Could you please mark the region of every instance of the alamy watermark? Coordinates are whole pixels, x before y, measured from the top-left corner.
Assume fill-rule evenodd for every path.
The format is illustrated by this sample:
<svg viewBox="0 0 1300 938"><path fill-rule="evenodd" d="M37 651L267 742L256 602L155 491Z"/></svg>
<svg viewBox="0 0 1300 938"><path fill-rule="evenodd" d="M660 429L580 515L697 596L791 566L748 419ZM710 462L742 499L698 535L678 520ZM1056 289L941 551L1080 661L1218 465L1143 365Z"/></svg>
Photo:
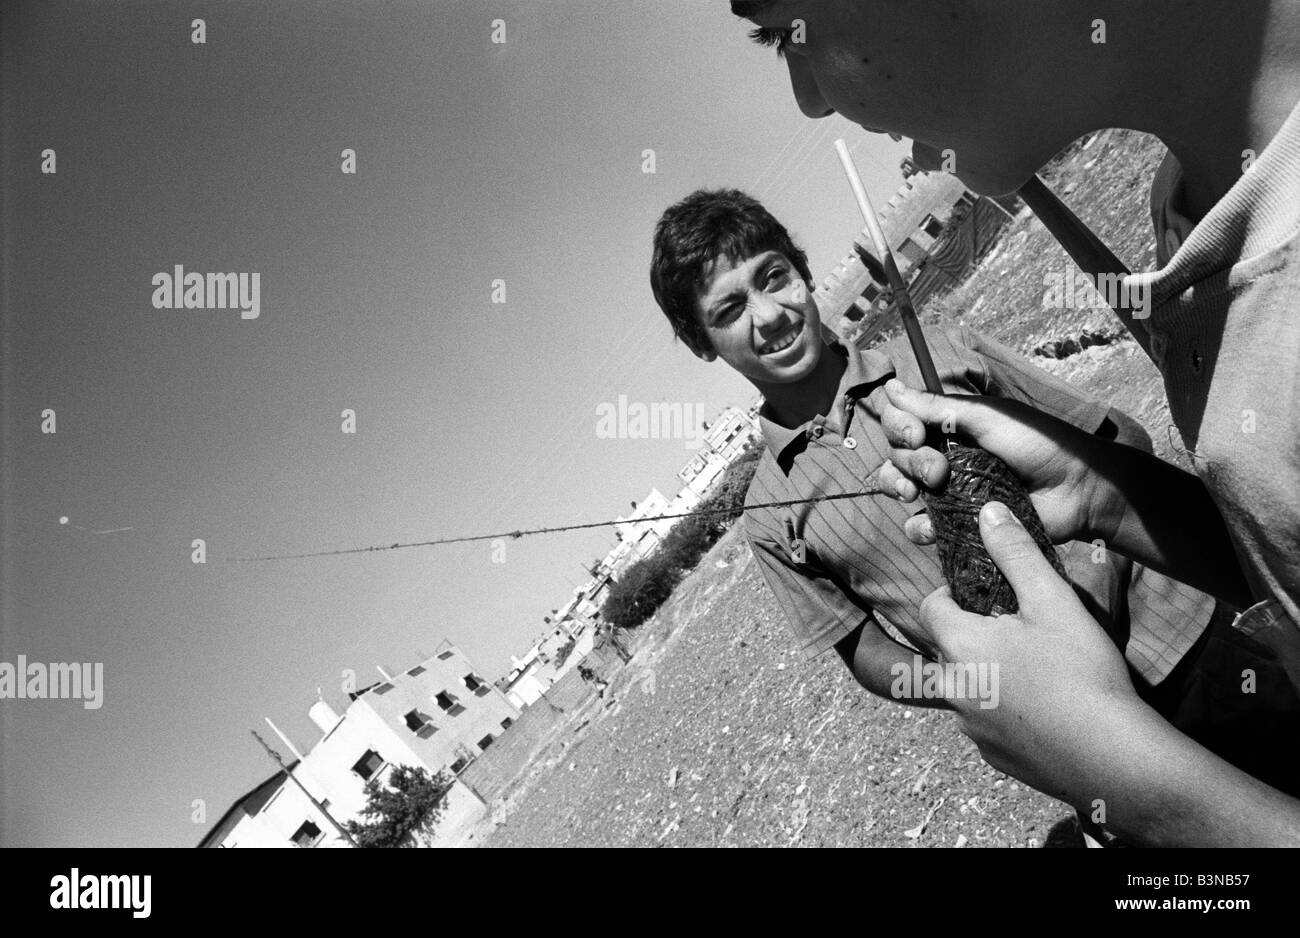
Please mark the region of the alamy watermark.
<svg viewBox="0 0 1300 938"><path fill-rule="evenodd" d="M699 449L703 443L707 432L705 428L705 405L679 402L629 402L627 396L620 394L616 403L602 402L596 406L596 436L600 439L681 439L689 450Z"/></svg>
<svg viewBox="0 0 1300 938"><path fill-rule="evenodd" d="M130 909L134 918L148 918L151 913L151 874L115 875L83 875L77 867L73 867L68 875L55 875L50 882L51 889L50 906L54 909Z"/></svg>
<svg viewBox="0 0 1300 938"><path fill-rule="evenodd" d="M1149 278L1115 273L1099 273L1095 277L1070 267L1063 270L1048 270L1043 273L1043 286L1051 288L1043 295L1043 309L1128 309L1136 321L1149 318L1151 311L1151 283Z"/></svg>
<svg viewBox="0 0 1300 938"><path fill-rule="evenodd" d="M151 302L155 309L239 309L244 320L257 319L260 314L260 273L211 273L185 272L182 265L177 264L171 273L161 271L153 276L151 283L155 288Z"/></svg>
<svg viewBox="0 0 1300 938"><path fill-rule="evenodd" d="M28 661L25 655L19 655L16 663L0 662L0 699L82 699L84 709L99 709L103 702L103 662L66 663L56 662L48 664Z"/></svg>
<svg viewBox="0 0 1300 938"><path fill-rule="evenodd" d="M914 655L911 662L897 662L891 665L890 672L894 679L890 689L891 696L898 700L931 699L965 699L978 700L980 709L993 709L999 705L999 668L997 663L965 663L928 661L919 655Z"/></svg>

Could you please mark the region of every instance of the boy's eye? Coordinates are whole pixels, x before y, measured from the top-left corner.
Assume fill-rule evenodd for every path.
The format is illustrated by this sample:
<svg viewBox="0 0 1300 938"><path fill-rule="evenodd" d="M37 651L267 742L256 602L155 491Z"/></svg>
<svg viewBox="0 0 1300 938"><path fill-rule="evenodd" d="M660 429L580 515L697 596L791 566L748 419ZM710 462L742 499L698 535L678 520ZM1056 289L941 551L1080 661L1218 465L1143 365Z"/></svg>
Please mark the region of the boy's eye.
<svg viewBox="0 0 1300 938"><path fill-rule="evenodd" d="M761 26L753 29L749 32L749 39L765 47L775 47L778 57L784 57L788 43L791 37L793 30L789 28L785 29L775 29Z"/></svg>
<svg viewBox="0 0 1300 938"><path fill-rule="evenodd" d="M728 323L736 318L744 308L744 305L740 303L733 303L721 309L714 320L714 325L720 325Z"/></svg>
<svg viewBox="0 0 1300 938"><path fill-rule="evenodd" d="M769 286L777 286L784 285L787 279L787 272L782 268L777 267L772 269L768 272L767 281Z"/></svg>

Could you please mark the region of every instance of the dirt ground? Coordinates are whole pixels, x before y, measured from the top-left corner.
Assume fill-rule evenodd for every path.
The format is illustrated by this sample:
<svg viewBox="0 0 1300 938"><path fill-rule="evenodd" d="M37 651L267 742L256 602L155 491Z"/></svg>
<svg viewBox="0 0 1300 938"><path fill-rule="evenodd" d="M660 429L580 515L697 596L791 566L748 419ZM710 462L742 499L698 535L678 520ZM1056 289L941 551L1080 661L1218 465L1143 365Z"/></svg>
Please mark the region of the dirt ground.
<svg viewBox="0 0 1300 938"><path fill-rule="evenodd" d="M641 637L644 644L607 694L544 753L527 784L496 811L488 846L1042 846L1055 822L1070 818L1070 809L988 768L948 714L902 707L862 691L835 654L805 663L793 649L777 607L736 529L716 546Z"/></svg>
<svg viewBox="0 0 1300 938"><path fill-rule="evenodd" d="M657 616L638 631L635 656L600 700L583 709L498 805L475 841L488 846L1078 846L1070 808L988 768L948 714L903 707L862 691L834 653L806 663L794 650L777 608L736 528L720 541ZM1159 453L1185 465L1155 370L1107 308L1045 308L1044 272L1074 270L1037 220L1022 212L964 286L922 309L926 321L956 321L993 336L1136 417L1149 429ZM1127 132L1107 132L1075 148L1045 173L1050 183L1133 270L1154 263L1146 192L1164 149L1151 139ZM1076 352L1068 340L1101 335L1104 342Z"/></svg>

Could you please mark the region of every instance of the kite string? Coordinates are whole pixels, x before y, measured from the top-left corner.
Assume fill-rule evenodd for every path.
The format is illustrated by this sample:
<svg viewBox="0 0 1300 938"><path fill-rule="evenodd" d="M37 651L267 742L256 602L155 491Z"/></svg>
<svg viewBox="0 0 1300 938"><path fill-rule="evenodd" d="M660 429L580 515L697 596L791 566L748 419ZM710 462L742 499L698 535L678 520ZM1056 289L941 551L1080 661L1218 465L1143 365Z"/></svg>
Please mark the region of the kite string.
<svg viewBox="0 0 1300 938"><path fill-rule="evenodd" d="M294 554L253 557L237 557L223 558L224 562L244 563L380 552L407 548L422 547L508 538L517 539L526 536L610 526L621 524L684 518L694 516L723 514L736 515L753 510L833 501L881 494L882 489L875 487L856 492L816 496L809 498L766 502L727 508L698 510L633 519L593 522L446 538L416 542Z"/></svg>

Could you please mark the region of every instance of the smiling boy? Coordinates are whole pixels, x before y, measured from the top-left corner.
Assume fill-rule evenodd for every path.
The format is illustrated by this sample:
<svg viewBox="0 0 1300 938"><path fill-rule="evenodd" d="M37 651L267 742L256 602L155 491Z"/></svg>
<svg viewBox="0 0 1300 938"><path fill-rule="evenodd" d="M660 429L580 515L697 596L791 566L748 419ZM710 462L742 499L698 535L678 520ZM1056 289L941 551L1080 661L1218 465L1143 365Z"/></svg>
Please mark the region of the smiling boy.
<svg viewBox="0 0 1300 938"><path fill-rule="evenodd" d="M929 647L917 614L923 598L944 582L935 555L907 539L904 529L912 512L891 498L869 495L830 502L816 499L868 490L886 458L889 442L867 405L890 377L919 380L911 350L902 338L866 351L824 342L806 258L783 226L754 199L737 190L698 191L665 210L656 228L651 276L653 293L680 340L703 361L724 360L765 396L759 415L767 447L749 490L749 505L805 500L805 504L747 510L743 524L754 555L803 654L812 658L834 647L862 685L876 694L922 705L945 706L945 701L898 691L897 674L914 670L917 649ZM1202 633L1216 606L1209 597L1115 555L1078 542L1067 549L1065 563L1081 599L1126 654L1135 677L1148 691L1157 685L1170 713L1182 707L1191 730L1202 728L1180 689L1188 668L1179 662L1200 652ZM1134 420L1053 377L1010 350L966 329L928 330L936 365L946 390L964 394L990 394L1037 405L1085 432L1150 451L1150 440Z"/></svg>

